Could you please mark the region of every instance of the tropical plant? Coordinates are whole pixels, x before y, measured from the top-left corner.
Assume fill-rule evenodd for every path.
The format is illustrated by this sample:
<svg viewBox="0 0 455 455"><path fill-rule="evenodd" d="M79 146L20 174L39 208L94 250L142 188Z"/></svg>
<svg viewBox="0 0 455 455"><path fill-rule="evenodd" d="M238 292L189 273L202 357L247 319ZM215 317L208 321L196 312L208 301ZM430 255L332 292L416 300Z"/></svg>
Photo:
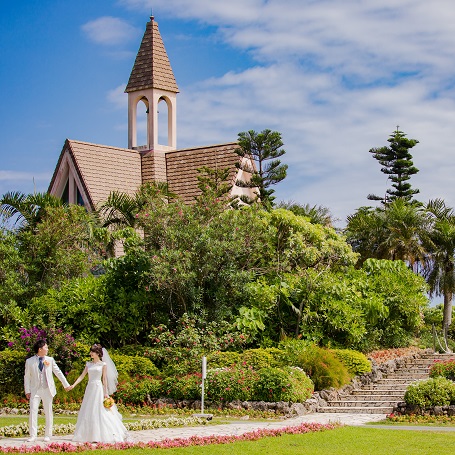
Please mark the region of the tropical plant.
<svg viewBox="0 0 455 455"><path fill-rule="evenodd" d="M348 216L345 233L348 243L352 245L353 250L361 254L360 265L368 258L396 260L403 260L414 266L425 263L427 253L422 240L428 229L429 223L428 216L420 206L408 203L405 199L395 199L383 207L374 209L367 207L362 207L353 215Z"/></svg>
<svg viewBox="0 0 455 455"><path fill-rule="evenodd" d="M455 290L455 214L452 208L448 207L443 200L439 199L430 200L426 207L426 211L431 217L431 226L424 239L429 255L424 272L430 287L430 296L443 296L444 300L443 315L443 329L445 341L445 348L448 352L447 335L452 319L452 301Z"/></svg>
<svg viewBox="0 0 455 455"><path fill-rule="evenodd" d="M312 206L309 204L301 204L291 201L287 202L280 202L277 206L277 208L283 208L292 212L296 215L303 216L309 219L311 223L316 224L320 224L327 227L332 227L334 220L329 208L322 206L318 206L316 205Z"/></svg>

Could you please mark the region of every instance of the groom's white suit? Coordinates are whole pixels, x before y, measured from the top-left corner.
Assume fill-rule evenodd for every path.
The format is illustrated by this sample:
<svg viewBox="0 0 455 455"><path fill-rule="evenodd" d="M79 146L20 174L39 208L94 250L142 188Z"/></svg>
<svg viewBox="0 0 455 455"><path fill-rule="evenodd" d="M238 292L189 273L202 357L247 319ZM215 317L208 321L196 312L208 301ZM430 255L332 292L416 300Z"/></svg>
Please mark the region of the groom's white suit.
<svg viewBox="0 0 455 455"><path fill-rule="evenodd" d="M36 355L27 359L25 364L24 387L26 396L30 395L30 415L29 420L30 438L34 439L37 435L37 419L39 403L42 399L46 420L45 438L50 438L52 434L53 421L52 406L53 397L56 395L56 388L53 376L54 373L66 389L70 385L52 357L44 356L43 361L44 366L42 372L39 370L39 357Z"/></svg>

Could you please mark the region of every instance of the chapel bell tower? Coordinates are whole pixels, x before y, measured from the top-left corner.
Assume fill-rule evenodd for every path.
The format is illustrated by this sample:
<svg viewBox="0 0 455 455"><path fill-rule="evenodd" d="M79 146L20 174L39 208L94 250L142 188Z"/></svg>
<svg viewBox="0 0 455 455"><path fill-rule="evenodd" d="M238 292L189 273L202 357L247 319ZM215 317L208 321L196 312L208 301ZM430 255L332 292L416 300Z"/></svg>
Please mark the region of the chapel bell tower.
<svg viewBox="0 0 455 455"><path fill-rule="evenodd" d="M158 28L158 24L151 15L146 28L125 92L128 93L128 148L144 151L150 150L163 152L176 149L176 97L178 89L172 69ZM138 130L138 108L144 108L146 112L146 144L137 144ZM159 127L166 123L159 119L159 106L162 111L167 111L167 131L158 131ZM167 143L159 144L159 137L166 136L167 132Z"/></svg>

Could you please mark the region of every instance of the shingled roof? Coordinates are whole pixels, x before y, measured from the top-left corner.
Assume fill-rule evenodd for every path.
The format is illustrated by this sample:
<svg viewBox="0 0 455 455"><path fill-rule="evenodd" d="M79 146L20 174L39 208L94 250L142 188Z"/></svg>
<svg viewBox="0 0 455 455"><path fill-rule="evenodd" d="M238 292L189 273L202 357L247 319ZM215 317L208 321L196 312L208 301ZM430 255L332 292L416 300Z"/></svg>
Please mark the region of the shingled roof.
<svg viewBox="0 0 455 455"><path fill-rule="evenodd" d="M89 143L67 139L63 148L53 176L49 186L49 193L53 187L63 157L67 151L71 156L77 172L84 185L84 191L88 197L92 209L97 208L99 204L105 202L112 191L117 191L131 195L134 195L141 184L141 157L139 152L133 150Z"/></svg>
<svg viewBox="0 0 455 455"><path fill-rule="evenodd" d="M209 146L185 149L167 152L166 157L167 179L169 190L181 197L184 202L188 204L194 202L196 197L201 194L197 179L198 173L197 169L204 167L215 169L230 168L231 172L229 178L230 182L235 183L235 178L238 171L234 165L239 162L240 158L233 150L239 146L234 142L230 143Z"/></svg>
<svg viewBox="0 0 455 455"><path fill-rule="evenodd" d="M171 66L158 28L158 24L152 16L147 24L145 32L125 91L126 93L141 90L152 88L165 90L175 93L179 92Z"/></svg>

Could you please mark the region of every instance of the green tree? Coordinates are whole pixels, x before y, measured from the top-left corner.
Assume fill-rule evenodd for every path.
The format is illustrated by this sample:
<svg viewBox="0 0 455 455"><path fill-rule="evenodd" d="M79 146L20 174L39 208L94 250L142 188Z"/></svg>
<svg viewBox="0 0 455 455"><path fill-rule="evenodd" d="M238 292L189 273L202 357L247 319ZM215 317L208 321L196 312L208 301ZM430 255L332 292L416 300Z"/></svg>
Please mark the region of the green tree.
<svg viewBox="0 0 455 455"><path fill-rule="evenodd" d="M327 227L332 227L334 220L329 208L322 206L318 206L316 205L312 206L309 204L301 204L294 202L291 201L287 202L280 202L276 208L283 208L292 212L297 215L306 217L314 224L320 224Z"/></svg>
<svg viewBox="0 0 455 455"><path fill-rule="evenodd" d="M455 289L455 214L452 208L446 206L445 202L440 199L430 200L426 207L426 211L431 215L431 227L428 231L428 236L425 238L429 254L425 270L427 280L430 286L430 296L443 296L444 300L443 313L443 331L447 350L447 335L452 319L452 302Z"/></svg>
<svg viewBox="0 0 455 455"><path fill-rule="evenodd" d="M15 225L21 230L26 229L33 230L45 215L48 208L53 207L61 207L64 205L61 199L46 193L25 194L20 192L8 192L1 197L0 202L0 214L7 220L13 220Z"/></svg>
<svg viewBox="0 0 455 455"><path fill-rule="evenodd" d="M422 239L428 228L428 218L423 208L400 198L392 201L385 206L378 208L362 207L354 214L347 217L348 222L345 232L348 242L352 245L353 249L361 255L360 264L368 258L396 260L402 260L407 262L413 267L426 262L426 251Z"/></svg>
<svg viewBox="0 0 455 455"><path fill-rule="evenodd" d="M258 199L263 206L268 207L273 206L273 196L274 190L270 187L281 181L286 177L288 166L282 163L278 158L285 154L285 150L281 148L283 145L281 134L278 132L266 129L259 133L255 131L241 132L238 135L238 142L239 146L235 151L240 157L253 160L255 167L252 167L249 162L242 160L236 167L251 175L249 180L239 180L236 182L237 186L248 188L257 189L256 195L255 199L242 197L242 202L251 203Z"/></svg>
<svg viewBox="0 0 455 455"><path fill-rule="evenodd" d="M420 192L418 189L412 189L411 185L408 181L410 177L418 172L418 169L413 165L412 156L409 150L415 146L419 141L412 139L408 139L404 133L399 131L397 126L397 130L387 140L391 145L378 148L372 148L369 151L382 167L381 171L388 176L392 183L392 189L387 189L384 197L368 194L368 199L381 201L385 204L398 198L401 198L407 201L411 201L414 195Z"/></svg>
<svg viewBox="0 0 455 455"><path fill-rule="evenodd" d="M128 194L116 191L110 193L107 200L99 207L98 212L102 218L105 227L112 226L116 229L121 229L127 227L135 228L138 223L138 214L149 204L153 201L160 206L164 203L176 198L175 194L169 191L167 183L161 182L153 182L143 184L133 197Z"/></svg>

